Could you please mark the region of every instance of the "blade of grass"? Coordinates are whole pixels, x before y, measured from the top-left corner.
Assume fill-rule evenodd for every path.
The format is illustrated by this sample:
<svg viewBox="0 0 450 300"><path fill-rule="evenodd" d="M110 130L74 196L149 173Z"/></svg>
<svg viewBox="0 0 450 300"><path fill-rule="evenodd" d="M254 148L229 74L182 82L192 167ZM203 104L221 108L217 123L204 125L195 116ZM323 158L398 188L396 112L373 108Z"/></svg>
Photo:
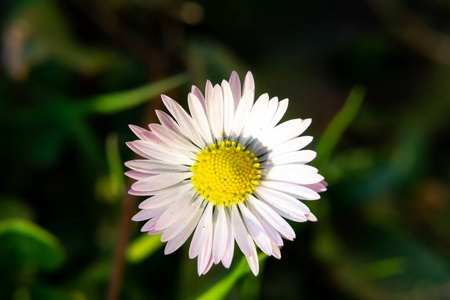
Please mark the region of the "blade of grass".
<svg viewBox="0 0 450 300"><path fill-rule="evenodd" d="M149 84L135 89L97 96L88 101L85 107L86 111L91 113L110 114L120 112L137 106L161 94L188 82L188 77L184 74L178 74L178 75L155 82Z"/></svg>
<svg viewBox="0 0 450 300"><path fill-rule="evenodd" d="M195 300L208 300L212 299L219 300L224 298L230 291L238 280L251 271L244 256L242 258L237 267L232 270L229 274L211 287L202 294ZM262 253L258 255L259 263L263 261L268 257Z"/></svg>
<svg viewBox="0 0 450 300"><path fill-rule="evenodd" d="M132 263L138 263L142 261L148 257L160 248L161 248L163 244L160 240L160 234L158 235L154 235L150 236L146 235L142 235L133 241L128 248L126 256L128 261Z"/></svg>
<svg viewBox="0 0 450 300"><path fill-rule="evenodd" d="M107 161L109 168L110 185L112 198L115 201L121 198L125 189L125 183L124 179L122 163L119 150L118 143L118 137L116 133L112 133L107 136L106 143L106 151Z"/></svg>
<svg viewBox="0 0 450 300"><path fill-rule="evenodd" d="M352 123L359 111L365 95L365 88L360 86L354 86L352 89L343 107L342 108L329 124L321 138L316 149L318 155L316 163L319 169L323 169L326 165L343 133L348 126Z"/></svg>

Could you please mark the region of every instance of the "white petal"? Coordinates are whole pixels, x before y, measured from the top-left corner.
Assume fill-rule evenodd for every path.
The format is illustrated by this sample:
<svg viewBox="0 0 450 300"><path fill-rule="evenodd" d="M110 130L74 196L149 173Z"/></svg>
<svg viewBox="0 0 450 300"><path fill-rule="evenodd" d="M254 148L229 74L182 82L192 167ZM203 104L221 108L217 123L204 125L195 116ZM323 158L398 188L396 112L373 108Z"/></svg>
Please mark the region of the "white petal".
<svg viewBox="0 0 450 300"><path fill-rule="evenodd" d="M234 237L231 220L230 217L230 209L226 207L226 212L228 228L228 234L226 250L222 259L222 264L223 264L225 268L229 268L231 264L234 252Z"/></svg>
<svg viewBox="0 0 450 300"><path fill-rule="evenodd" d="M206 142L207 143L212 145L213 141L211 133L211 129L205 112L199 99L193 94L189 94L188 97L188 101L189 109L193 118L193 119L197 124L199 129L202 136Z"/></svg>
<svg viewBox="0 0 450 300"><path fill-rule="evenodd" d="M274 211L266 204L261 201L250 195L247 200L252 208L256 211L270 224L285 238L292 241L295 237L295 233L291 226L278 214Z"/></svg>
<svg viewBox="0 0 450 300"><path fill-rule="evenodd" d="M264 153L260 151L265 148L267 149L271 149L293 138L298 136L303 133L306 128L305 126L310 124L310 119L302 121L301 119L292 119L281 124L272 129L268 130L261 134L260 143L252 149L253 153L258 156Z"/></svg>
<svg viewBox="0 0 450 300"><path fill-rule="evenodd" d="M317 217L312 213L310 213L307 215L307 219L310 221L315 222L317 221Z"/></svg>
<svg viewBox="0 0 450 300"><path fill-rule="evenodd" d="M212 94L211 102L207 103L208 117L209 123L213 132L215 139L222 140L223 136L223 95L221 87L219 85L215 85Z"/></svg>
<svg viewBox="0 0 450 300"><path fill-rule="evenodd" d="M201 252L202 248L205 243L207 238L212 230L212 213L213 205L209 201L206 207L198 224L191 242L189 252L189 256L191 259L197 256Z"/></svg>
<svg viewBox="0 0 450 300"><path fill-rule="evenodd" d="M306 215L310 213L309 208L304 204L298 200L291 196L285 193L269 189L259 186L255 191L256 196L267 204L269 204L273 209L279 213L284 217L298 222L306 222Z"/></svg>
<svg viewBox="0 0 450 300"><path fill-rule="evenodd" d="M262 121L261 123L265 125L260 127L263 130L268 128L271 123L274 116L277 110L278 106L278 99L279 98L275 97L271 99L270 100L267 109L264 116L263 115Z"/></svg>
<svg viewBox="0 0 450 300"><path fill-rule="evenodd" d="M172 186L182 181L191 177L193 173L187 172L182 173L167 173L155 175L145 179L140 180L136 182L132 185L132 189L138 191L151 191L163 189L167 187Z"/></svg>
<svg viewBox="0 0 450 300"><path fill-rule="evenodd" d="M142 160L133 160L125 162L125 166L131 169L144 173L153 174L157 174L173 172L184 172L189 171L189 167L183 165L179 165L167 164L160 161L154 160L140 159Z"/></svg>
<svg viewBox="0 0 450 300"><path fill-rule="evenodd" d="M261 250L265 253L270 256L272 251L271 246L270 240L267 235L264 229L260 223L256 218L243 203L239 203L238 205L242 215L245 224L247 228L250 235Z"/></svg>
<svg viewBox="0 0 450 300"><path fill-rule="evenodd" d="M269 152L260 157L260 161L264 161L270 158L274 157L278 155L295 151L299 150L303 148L309 144L313 139L311 136L303 136L295 138L294 138L286 142L281 144L274 148Z"/></svg>
<svg viewBox="0 0 450 300"><path fill-rule="evenodd" d="M199 131L196 124L192 119L180 105L175 101L169 97L165 95L161 95L163 102L178 123L180 127L181 132L200 148L204 148L206 145L200 135L198 131Z"/></svg>
<svg viewBox="0 0 450 300"><path fill-rule="evenodd" d="M283 241L280 235L276 229L264 218L263 218L261 214L250 205L247 205L249 209L258 220L263 227L269 238L272 242L279 246L283 246Z"/></svg>
<svg viewBox="0 0 450 300"><path fill-rule="evenodd" d="M315 200L320 199L320 195L318 193L311 189L301 185L291 183L265 180L260 181L261 186L287 193L288 194L302 200Z"/></svg>
<svg viewBox="0 0 450 300"><path fill-rule="evenodd" d="M190 204L192 197L192 192L180 196L176 201L169 205L167 209L161 216L158 222L155 227L156 230L162 230L166 228L175 222L182 214L185 208L186 210Z"/></svg>
<svg viewBox="0 0 450 300"><path fill-rule="evenodd" d="M227 244L228 234L228 224L226 215L224 207L221 205L215 207L214 218L214 227L213 250L213 260L215 265L220 262L224 256Z"/></svg>
<svg viewBox="0 0 450 300"><path fill-rule="evenodd" d="M231 137L233 138L237 138L240 134L245 124L245 122L251 110L253 104L254 96L253 92L252 91L248 91L248 92L244 94L240 101L236 111L234 119L231 133Z"/></svg>
<svg viewBox="0 0 450 300"><path fill-rule="evenodd" d="M234 105L234 106L235 112L237 108L239 103L242 96L241 89L241 84L240 79L237 73L238 72L233 71L230 77L229 82L230 87L233 95Z"/></svg>
<svg viewBox="0 0 450 300"><path fill-rule="evenodd" d="M311 150L300 150L302 151L297 151L281 154L273 157L260 165L263 167L286 164L305 164L313 160L316 156L316 152Z"/></svg>
<svg viewBox="0 0 450 300"><path fill-rule="evenodd" d="M271 128L275 127L282 118L286 112L288 107L289 101L288 99L284 99L278 103L278 106L276 111L272 119L269 123L268 127Z"/></svg>
<svg viewBox="0 0 450 300"><path fill-rule="evenodd" d="M317 183L323 180L323 176L316 173L317 169L313 167L306 165L302 165L296 164L294 165L290 164L285 165L275 166L268 170L264 172L264 179L278 181L282 181L299 184L312 184Z"/></svg>
<svg viewBox="0 0 450 300"><path fill-rule="evenodd" d="M253 242L249 236L249 235L240 215L239 210L238 210L236 205L232 205L231 210L231 220L233 228L233 232L237 243L242 252L247 256L253 255L252 254L252 248Z"/></svg>
<svg viewBox="0 0 450 300"><path fill-rule="evenodd" d="M278 259L281 259L281 253L279 248L276 244L272 242L271 244L272 246L272 256Z"/></svg>
<svg viewBox="0 0 450 300"><path fill-rule="evenodd" d="M252 107L251 111L248 116L244 127L241 133L240 141L242 144L246 144L248 140L252 137L256 137L256 135L262 127L260 126L266 126L267 124L262 123L262 119L261 116L264 116L268 106L269 101L269 97L267 93L260 96Z"/></svg>
<svg viewBox="0 0 450 300"><path fill-rule="evenodd" d="M255 85L253 76L251 72L249 71L248 71L244 80L243 89L242 94L244 95L249 91L253 92L254 95L255 91Z"/></svg>
<svg viewBox="0 0 450 300"><path fill-rule="evenodd" d="M198 274L201 275L208 271L212 264L212 250L213 234L212 227L209 232L205 242L202 246L201 252L199 253L198 260Z"/></svg>
<svg viewBox="0 0 450 300"><path fill-rule="evenodd" d="M196 208L192 213L192 217L189 218L189 220L186 220L186 225L180 230L178 234L169 240L165 248L165 255L169 254L175 251L184 244L189 237L192 233L197 225L203 211L205 204L201 203L202 205ZM164 231L163 235L165 234L170 227Z"/></svg>
<svg viewBox="0 0 450 300"><path fill-rule="evenodd" d="M221 85L223 93L223 107L224 111L223 113L224 121L223 119L224 133L227 138L228 137L232 134L231 133L234 117L235 108L234 104L233 95L230 86L227 81L223 80Z"/></svg>

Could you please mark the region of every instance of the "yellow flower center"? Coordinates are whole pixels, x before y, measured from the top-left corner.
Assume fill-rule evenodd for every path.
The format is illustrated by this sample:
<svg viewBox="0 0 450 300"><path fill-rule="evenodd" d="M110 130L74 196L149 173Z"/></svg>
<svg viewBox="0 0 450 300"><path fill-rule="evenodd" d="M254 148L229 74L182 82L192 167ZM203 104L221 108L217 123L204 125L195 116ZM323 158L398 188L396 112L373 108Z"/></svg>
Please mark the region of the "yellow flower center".
<svg viewBox="0 0 450 300"><path fill-rule="evenodd" d="M191 168L193 174L191 181L197 193L203 196L207 201L211 201L215 205L230 205L245 201L248 195L254 191L255 186L259 185L260 173L258 160L256 156L239 143L227 141L222 141L211 145L197 153L196 161Z"/></svg>

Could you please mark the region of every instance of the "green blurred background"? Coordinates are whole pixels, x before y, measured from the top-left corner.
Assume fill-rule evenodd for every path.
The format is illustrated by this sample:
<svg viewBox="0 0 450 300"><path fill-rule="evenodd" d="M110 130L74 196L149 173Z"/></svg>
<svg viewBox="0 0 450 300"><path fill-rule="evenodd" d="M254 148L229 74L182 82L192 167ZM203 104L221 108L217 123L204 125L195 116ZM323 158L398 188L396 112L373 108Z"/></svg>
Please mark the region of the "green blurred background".
<svg viewBox="0 0 450 300"><path fill-rule="evenodd" d="M2 60L0 75L0 123L2 179L0 185L0 299L104 299L192 299L199 297L206 299L450 299L450 133L450 0L287 1L247 1L65 0L6 0L1 2ZM142 199L125 195L130 182L123 177L123 162L134 157L124 142L135 139L127 124L144 125L155 121L154 108L161 108L160 93L166 93L184 105L191 85L196 83L203 91L206 78L216 83L228 78L232 70L237 70L242 77L251 69L256 81L256 92L290 99L290 108L285 118L312 117L313 122L306 134L316 137L311 147L319 152L315 163L329 183L329 189L318 202L308 203L320 222L296 224L297 240L286 243L282 250L282 259L262 258L263 269L258 277L253 277L237 251L230 271L216 265L206 276L197 277L195 260L189 260L186 246L166 258L158 239L138 232L140 225L128 221Z"/></svg>

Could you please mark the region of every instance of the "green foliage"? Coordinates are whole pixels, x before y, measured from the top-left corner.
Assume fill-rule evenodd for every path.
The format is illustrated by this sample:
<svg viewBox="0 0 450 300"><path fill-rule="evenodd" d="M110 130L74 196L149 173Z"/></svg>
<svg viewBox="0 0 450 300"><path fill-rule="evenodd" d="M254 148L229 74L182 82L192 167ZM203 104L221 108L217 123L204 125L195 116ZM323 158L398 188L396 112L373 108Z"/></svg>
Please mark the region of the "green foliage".
<svg viewBox="0 0 450 300"><path fill-rule="evenodd" d="M156 251L163 246L160 240L160 235L146 236L148 235L141 235L131 243L127 251L127 260L132 263L138 263L152 255Z"/></svg>
<svg viewBox="0 0 450 300"><path fill-rule="evenodd" d="M245 275L250 273L250 269L246 260L244 256L239 263L230 273L220 280L207 290L203 294L196 298L196 300L204 300L215 299L217 300L224 299L240 278L241 278ZM264 261L268 257L264 254L259 254L258 258L260 262Z"/></svg>
<svg viewBox="0 0 450 300"><path fill-rule="evenodd" d="M287 6L277 5L270 1L144 1L140 0L98 1L12 0L3 2L2 43L3 70L0 74L0 159L3 173L0 187L0 299L104 299L112 277L114 254L118 246L124 249L120 299L264 299L334 298L353 299L445 299L450 278L450 187L450 162L448 158L450 123L450 67L446 18L448 7L439 1L424 1L420 4L404 1L367 1L355 6L337 5L332 1L322 1L319 5L299 1ZM236 69L242 80L248 69L254 73L257 93L291 99L286 118L313 118L312 126L304 134L313 135L318 156L313 163L329 184L329 189L320 200L305 202L318 217L318 222L296 224L296 241L285 243L280 261L270 258L261 262L261 274L255 278L237 249L230 270L214 265L206 276L197 277L195 260L188 259L187 244L171 256L164 256L159 235L151 236L136 232L141 225L120 219L124 207L132 202L130 215L136 212L139 199L125 196L131 181L125 179L123 162L134 158L123 142L134 138L127 125L157 123L154 110L162 108L159 94L167 93L185 107L190 83L203 90L206 78L218 84ZM124 224L132 238L128 245L118 245L118 233Z"/></svg>
<svg viewBox="0 0 450 300"><path fill-rule="evenodd" d="M16 268L21 269L30 267L45 271L54 270L61 266L65 257L65 253L64 249L56 237L44 229L28 221L19 219L10 219L0 222L0 243L2 246L0 252L0 261L8 268Z"/></svg>

